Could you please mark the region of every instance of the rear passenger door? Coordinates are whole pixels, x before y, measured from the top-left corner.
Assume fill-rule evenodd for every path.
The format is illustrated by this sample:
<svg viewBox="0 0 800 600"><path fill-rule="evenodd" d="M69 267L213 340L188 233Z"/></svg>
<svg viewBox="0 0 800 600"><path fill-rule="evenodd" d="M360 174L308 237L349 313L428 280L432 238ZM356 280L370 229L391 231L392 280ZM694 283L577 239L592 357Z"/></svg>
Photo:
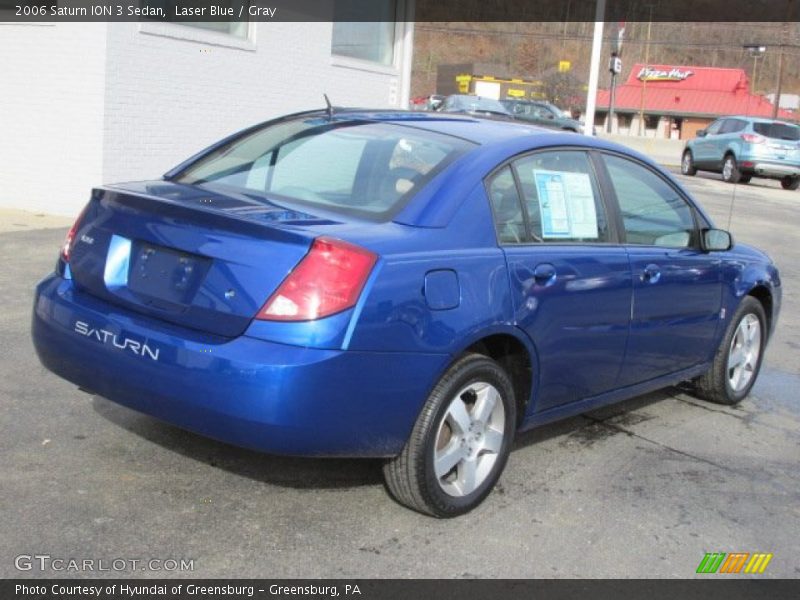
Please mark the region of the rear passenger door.
<svg viewBox="0 0 800 600"><path fill-rule="evenodd" d="M698 137L694 140L693 149L694 162L696 166L705 168L718 167L721 160L721 155L717 156L718 153L716 147L718 137L726 119L719 119L711 124L706 130L706 135L703 137Z"/></svg>
<svg viewBox="0 0 800 600"><path fill-rule="evenodd" d="M630 265L624 248L616 243L617 233L607 217L608 213L592 164L586 152L572 149L556 149L533 153L513 161L499 169L487 181L487 192L492 203L499 243L505 252L514 302L516 323L530 336L538 352L537 393L531 409L538 412L597 395L614 388L623 361L630 317L631 285Z"/></svg>
<svg viewBox="0 0 800 600"><path fill-rule="evenodd" d="M730 148L734 148L737 154L738 160L739 150L741 140L740 135L748 123L744 120L732 118L727 118L724 122L721 127L718 135L714 137L714 156L719 161L718 166L722 169L722 161L726 152Z"/></svg>
<svg viewBox="0 0 800 600"><path fill-rule="evenodd" d="M622 231L633 274L633 300L631 328L625 362L618 386L631 385L694 366L709 359L720 317L722 288L721 283L721 262L717 255L703 252L699 247L700 229L696 212L675 186L649 166L618 155L602 154L612 193L618 204L619 227Z"/></svg>

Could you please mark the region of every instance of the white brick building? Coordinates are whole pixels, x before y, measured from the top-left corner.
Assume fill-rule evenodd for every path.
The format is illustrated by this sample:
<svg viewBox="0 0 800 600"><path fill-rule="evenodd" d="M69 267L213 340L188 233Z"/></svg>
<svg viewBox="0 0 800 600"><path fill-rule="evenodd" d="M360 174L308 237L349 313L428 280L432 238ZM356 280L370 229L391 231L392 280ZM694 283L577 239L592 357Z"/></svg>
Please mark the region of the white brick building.
<svg viewBox="0 0 800 600"><path fill-rule="evenodd" d="M91 186L103 183L158 177L174 165L227 134L281 114L324 106L323 93L340 106L407 107L414 23L293 23L207 24L203 27L153 22L132 23L63 23L47 25L0 24L0 206L74 216L87 200ZM412 2L391 0L402 16Z"/></svg>

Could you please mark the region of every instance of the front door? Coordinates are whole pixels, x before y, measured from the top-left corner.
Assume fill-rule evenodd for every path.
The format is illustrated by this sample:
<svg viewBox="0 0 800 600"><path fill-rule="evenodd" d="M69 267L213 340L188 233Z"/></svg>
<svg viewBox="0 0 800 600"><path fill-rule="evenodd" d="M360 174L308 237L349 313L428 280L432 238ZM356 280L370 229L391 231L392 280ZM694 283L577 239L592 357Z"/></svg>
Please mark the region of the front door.
<svg viewBox="0 0 800 600"><path fill-rule="evenodd" d="M602 155L617 200L633 277L633 301L631 327L624 367L619 382L619 386L634 384L684 369L707 361L712 355L715 336L720 317L722 290L720 260L713 254L702 252L699 247L699 233L693 209L672 184L648 167L616 155Z"/></svg>

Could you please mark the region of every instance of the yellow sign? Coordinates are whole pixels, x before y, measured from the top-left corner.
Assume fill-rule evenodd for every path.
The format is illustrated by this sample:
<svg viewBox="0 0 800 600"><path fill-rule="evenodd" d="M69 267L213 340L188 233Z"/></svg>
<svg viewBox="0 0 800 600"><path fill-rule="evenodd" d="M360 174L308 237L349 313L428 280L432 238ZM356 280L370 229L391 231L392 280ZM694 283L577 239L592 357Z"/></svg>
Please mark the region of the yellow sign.
<svg viewBox="0 0 800 600"><path fill-rule="evenodd" d="M567 60L560 60L558 66L558 72L562 73L569 72L571 69L571 62Z"/></svg>

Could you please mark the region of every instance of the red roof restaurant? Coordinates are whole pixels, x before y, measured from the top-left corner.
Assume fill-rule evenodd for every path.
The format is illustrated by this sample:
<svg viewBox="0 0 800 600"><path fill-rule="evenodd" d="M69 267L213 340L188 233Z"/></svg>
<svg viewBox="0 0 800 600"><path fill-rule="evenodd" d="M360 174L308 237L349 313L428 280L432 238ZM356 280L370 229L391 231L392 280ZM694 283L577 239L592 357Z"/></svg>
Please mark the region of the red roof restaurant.
<svg viewBox="0 0 800 600"><path fill-rule="evenodd" d="M649 65L635 64L632 69L626 82L616 87L615 114L612 132L633 135L640 135L639 115L643 108L646 137L685 139L694 138L697 130L704 128L718 117L736 115L772 117L773 106L765 97L751 93L748 78L743 69L663 65ZM610 94L610 90L598 90L596 125L598 129L607 128ZM795 116L790 111L780 110L778 118L791 119Z"/></svg>

